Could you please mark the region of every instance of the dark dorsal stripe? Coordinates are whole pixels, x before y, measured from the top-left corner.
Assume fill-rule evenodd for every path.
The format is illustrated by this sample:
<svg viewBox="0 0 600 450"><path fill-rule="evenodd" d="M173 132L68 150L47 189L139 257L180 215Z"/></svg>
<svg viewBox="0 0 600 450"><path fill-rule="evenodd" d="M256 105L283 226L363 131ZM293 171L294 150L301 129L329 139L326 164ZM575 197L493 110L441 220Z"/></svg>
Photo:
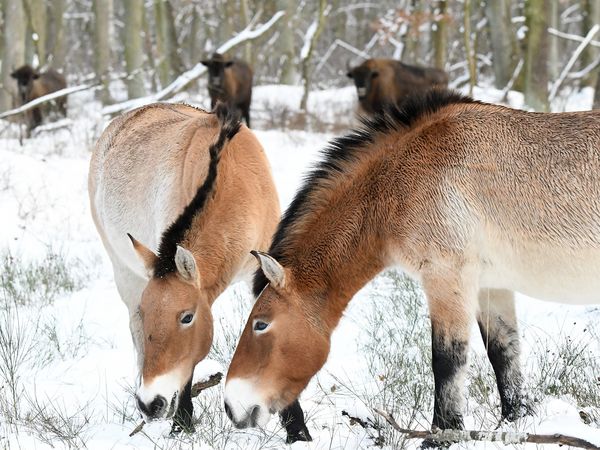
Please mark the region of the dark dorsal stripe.
<svg viewBox="0 0 600 450"><path fill-rule="evenodd" d="M214 110L221 128L217 140L209 146L210 161L206 178L197 191L194 197L177 219L169 226L162 236L158 251L158 258L154 267L154 277L161 278L176 271L176 267L174 259L177 247L183 240L186 233L191 227L194 217L201 212L215 188L218 163L226 142L232 139L239 130L241 125L238 114L223 103L218 103Z"/></svg>
<svg viewBox="0 0 600 450"><path fill-rule="evenodd" d="M286 257L286 240L289 230L293 224L311 211L311 192L317 189L322 185L322 181L333 178L344 173L349 163L360 157L360 153L380 134L390 132L409 127L421 118L451 104L474 103L473 99L451 90L436 89L423 93L418 93L408 97L398 105L388 105L382 113L370 118L362 118L360 127L343 136L332 140L322 153L322 159L306 177L303 186L296 194L294 199L284 214L275 234L269 253L285 267L287 262ZM261 269L257 269L254 277L253 288L254 295L257 296L268 282Z"/></svg>

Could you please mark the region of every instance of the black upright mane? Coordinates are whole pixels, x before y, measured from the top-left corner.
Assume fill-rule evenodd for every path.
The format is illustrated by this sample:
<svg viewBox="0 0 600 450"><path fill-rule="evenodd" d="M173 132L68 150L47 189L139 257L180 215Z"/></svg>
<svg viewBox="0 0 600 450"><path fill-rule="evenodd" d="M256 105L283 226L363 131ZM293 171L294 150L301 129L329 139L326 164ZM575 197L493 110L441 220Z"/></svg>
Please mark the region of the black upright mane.
<svg viewBox="0 0 600 450"><path fill-rule="evenodd" d="M177 245L183 241L185 234L191 226L195 216L202 211L209 197L213 193L217 176L217 168L225 143L233 138L240 128L241 124L238 114L223 103L218 103L214 111L221 127L216 141L209 146L210 161L206 178L196 192L194 197L179 216L166 230L162 236L158 251L158 258L154 266L154 277L161 278L176 271L175 256Z"/></svg>
<svg viewBox="0 0 600 450"><path fill-rule="evenodd" d="M387 105L383 112L371 118L362 118L360 127L341 137L336 138L329 143L322 153L322 159L305 178L303 185L297 193L281 219L271 245L269 253L285 267L287 262L284 250L284 241L291 226L300 218L311 211L310 193L322 185L323 180L331 179L345 172L348 162L355 161L368 144L372 143L378 135L409 127L419 119L451 104L472 103L476 101L455 91L438 89L434 89L424 93L418 93L408 97L397 105ZM260 267L255 273L253 283L253 292L256 297L268 282Z"/></svg>

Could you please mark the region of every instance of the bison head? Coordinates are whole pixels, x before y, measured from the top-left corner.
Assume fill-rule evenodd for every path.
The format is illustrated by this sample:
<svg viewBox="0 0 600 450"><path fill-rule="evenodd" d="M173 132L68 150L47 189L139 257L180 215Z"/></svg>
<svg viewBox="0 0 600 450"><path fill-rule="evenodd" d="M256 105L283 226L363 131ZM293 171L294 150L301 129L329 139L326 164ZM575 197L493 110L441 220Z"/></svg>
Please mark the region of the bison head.
<svg viewBox="0 0 600 450"><path fill-rule="evenodd" d="M16 78L18 85L18 91L21 98L23 102L26 102L31 91L33 87L33 81L41 75L29 65L25 65L11 72L11 77Z"/></svg>
<svg viewBox="0 0 600 450"><path fill-rule="evenodd" d="M371 90L372 82L379 74L377 71L374 71L364 65L362 65L351 69L347 72L347 76L352 79L353 79L356 87L359 100L366 98Z"/></svg>
<svg viewBox="0 0 600 450"><path fill-rule="evenodd" d="M222 90L223 88L224 73L225 69L231 66L234 62L230 60L225 60L222 54L217 53L213 53L211 59L207 60L202 60L201 63L208 68L209 78L208 84L210 89L215 90Z"/></svg>

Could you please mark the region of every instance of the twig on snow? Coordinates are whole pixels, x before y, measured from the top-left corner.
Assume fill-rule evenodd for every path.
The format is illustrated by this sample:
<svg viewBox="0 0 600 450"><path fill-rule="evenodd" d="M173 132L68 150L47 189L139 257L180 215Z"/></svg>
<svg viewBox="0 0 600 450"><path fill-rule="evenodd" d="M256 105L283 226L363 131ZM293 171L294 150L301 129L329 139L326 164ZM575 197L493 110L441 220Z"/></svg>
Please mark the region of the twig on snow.
<svg viewBox="0 0 600 450"><path fill-rule="evenodd" d="M223 375L221 372L219 372L210 376L209 376L208 380L198 382L192 385L191 390L191 397L194 398L196 397L204 390L217 385L221 382ZM143 419L132 431L129 435L129 438L140 432L143 428L146 423Z"/></svg>
<svg viewBox="0 0 600 450"><path fill-rule="evenodd" d="M375 412L383 417L395 430L406 435L409 439L413 438L418 439L426 439L442 443L474 441L503 442L506 445L528 443L566 445L591 450L600 450L599 447L583 439L556 433L551 435L530 434L523 432L489 431L457 430L441 430L423 431L404 429L400 427L390 413L378 409L374 409Z"/></svg>

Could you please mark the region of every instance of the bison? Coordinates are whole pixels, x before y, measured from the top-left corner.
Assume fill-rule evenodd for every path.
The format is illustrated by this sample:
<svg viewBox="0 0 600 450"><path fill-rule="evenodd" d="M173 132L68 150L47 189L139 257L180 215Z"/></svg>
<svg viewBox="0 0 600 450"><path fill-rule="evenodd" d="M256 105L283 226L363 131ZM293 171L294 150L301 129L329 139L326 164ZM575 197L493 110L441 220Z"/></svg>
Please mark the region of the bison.
<svg viewBox="0 0 600 450"><path fill-rule="evenodd" d="M435 87L447 87L448 77L444 71L433 68L418 67L405 64L399 61L390 59L369 59L358 66L348 70L347 76L354 80L360 104L365 113L373 114L382 111L386 104L398 102L411 93L428 90Z"/></svg>
<svg viewBox="0 0 600 450"><path fill-rule="evenodd" d="M243 61L235 59L233 60L226 60L220 53L213 53L212 57L208 60L202 60L201 63L207 67L209 75L208 89L211 100L211 108L214 108L217 101L221 101L225 103L230 107L239 111L245 120L249 128L250 126L250 116L249 111L252 93L252 84L253 72L249 65Z"/></svg>
<svg viewBox="0 0 600 450"><path fill-rule="evenodd" d="M11 72L11 77L16 78L18 85L18 91L21 104L27 103L35 99L59 90L66 88L66 82L64 76L55 70L50 68L45 72L39 72L27 64ZM40 106L32 109L28 112L29 132L42 123L42 112L47 113L47 109ZM66 117L66 97L56 99L56 105L59 112Z"/></svg>

